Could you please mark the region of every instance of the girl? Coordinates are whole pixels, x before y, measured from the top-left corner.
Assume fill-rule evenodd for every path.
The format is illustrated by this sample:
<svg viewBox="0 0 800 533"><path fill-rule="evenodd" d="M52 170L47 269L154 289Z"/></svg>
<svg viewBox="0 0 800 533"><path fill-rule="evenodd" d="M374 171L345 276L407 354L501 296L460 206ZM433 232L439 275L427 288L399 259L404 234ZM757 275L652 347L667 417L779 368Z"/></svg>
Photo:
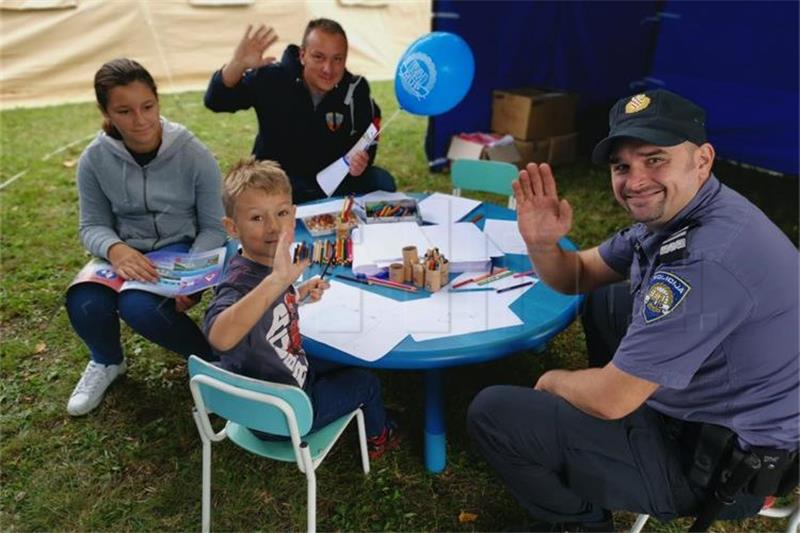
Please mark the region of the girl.
<svg viewBox="0 0 800 533"><path fill-rule="evenodd" d="M149 282L158 280L156 269L144 254L154 250L181 251L204 251L224 245L225 234L221 224L223 213L220 196L220 170L213 156L188 130L161 117L156 84L147 70L131 59L116 59L103 65L96 73L94 83L97 103L103 117L103 129L83 153L79 161L77 178L80 207L79 233L82 244L92 255L109 261L118 275L125 279ZM84 415L99 405L108 386L127 369L120 341L119 317L141 335L163 347L187 357L192 353L207 358L212 353L201 331L184 312L199 300L199 295L168 298L140 290L127 290L121 293L97 283L80 283L68 289L66 306L72 326L90 350L91 358L68 402L67 411L72 416Z"/></svg>

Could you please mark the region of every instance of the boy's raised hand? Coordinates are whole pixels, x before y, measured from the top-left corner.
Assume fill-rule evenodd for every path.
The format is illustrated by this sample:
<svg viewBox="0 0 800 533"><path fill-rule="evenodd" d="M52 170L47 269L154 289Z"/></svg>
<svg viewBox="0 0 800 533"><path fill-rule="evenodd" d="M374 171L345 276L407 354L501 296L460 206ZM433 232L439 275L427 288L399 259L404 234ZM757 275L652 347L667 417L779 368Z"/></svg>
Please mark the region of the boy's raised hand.
<svg viewBox="0 0 800 533"><path fill-rule="evenodd" d="M316 277L309 280L298 287L298 296L300 301L304 301L308 297L311 303L318 301L322 298L324 291L330 288L330 284L326 281L318 277Z"/></svg>
<svg viewBox="0 0 800 533"><path fill-rule="evenodd" d="M294 282L310 264L310 260L307 258L297 263L293 263L290 251L290 246L293 241L294 231L283 231L280 235L276 247L275 256L273 262L273 275L277 276L283 283L287 286Z"/></svg>
<svg viewBox="0 0 800 533"><path fill-rule="evenodd" d="M555 180L550 167L547 163L539 165L532 163L519 173L519 179L512 184L517 204L517 215L519 231L529 249L546 248L557 245L558 241L568 233L571 227L572 219L572 209L566 199L559 200Z"/></svg>

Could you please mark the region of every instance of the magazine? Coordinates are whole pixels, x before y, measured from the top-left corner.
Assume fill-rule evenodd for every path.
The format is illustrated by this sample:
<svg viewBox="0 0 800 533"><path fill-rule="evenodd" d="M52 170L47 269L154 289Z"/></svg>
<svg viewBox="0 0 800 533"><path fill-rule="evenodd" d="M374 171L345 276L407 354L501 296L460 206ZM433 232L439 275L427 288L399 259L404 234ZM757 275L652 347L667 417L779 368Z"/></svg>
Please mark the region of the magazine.
<svg viewBox="0 0 800 533"><path fill-rule="evenodd" d="M209 251L192 253L163 251L156 251L144 254L154 264L159 276L158 282L142 282L130 280L126 281L117 274L109 262L94 257L81 269L69 286L89 282L99 283L113 289L118 292L131 289L141 290L169 297L193 294L218 284L221 280L225 264L226 248L220 247Z"/></svg>

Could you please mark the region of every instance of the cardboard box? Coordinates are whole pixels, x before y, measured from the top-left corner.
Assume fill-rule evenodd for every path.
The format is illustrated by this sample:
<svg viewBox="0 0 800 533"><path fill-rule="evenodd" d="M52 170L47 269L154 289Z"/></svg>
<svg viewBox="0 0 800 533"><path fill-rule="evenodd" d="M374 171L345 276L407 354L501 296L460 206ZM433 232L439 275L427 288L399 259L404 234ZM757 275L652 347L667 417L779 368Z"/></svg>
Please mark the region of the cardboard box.
<svg viewBox="0 0 800 533"><path fill-rule="evenodd" d="M569 134L531 141L523 141L515 140L515 145L520 155L520 161L517 163L519 168L524 168L524 166L531 162L540 163L546 162L553 166L572 163L575 159L577 143L577 133L574 132Z"/></svg>
<svg viewBox="0 0 800 533"><path fill-rule="evenodd" d="M577 96L573 94L544 91L532 88L521 88L512 90L497 90L493 91L491 131L501 134L509 134L518 140L534 140L569 134L575 130L575 119Z"/></svg>
<svg viewBox="0 0 800 533"><path fill-rule="evenodd" d="M464 159L486 159L514 163L518 163L521 159L514 142L509 139L503 140L502 136L478 133L456 135L452 137L447 156L449 160Z"/></svg>

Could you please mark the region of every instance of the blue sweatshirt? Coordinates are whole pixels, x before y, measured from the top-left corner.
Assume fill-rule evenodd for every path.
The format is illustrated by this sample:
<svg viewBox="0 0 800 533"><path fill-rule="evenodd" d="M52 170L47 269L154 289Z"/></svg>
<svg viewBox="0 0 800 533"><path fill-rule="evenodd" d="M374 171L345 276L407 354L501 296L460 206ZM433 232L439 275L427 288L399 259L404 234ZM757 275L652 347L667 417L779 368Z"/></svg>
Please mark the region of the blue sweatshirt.
<svg viewBox="0 0 800 533"><path fill-rule="evenodd" d="M143 253L177 242L193 242L191 251L205 251L223 245L226 236L220 221L224 215L220 193L220 170L214 158L205 146L183 126L168 121L162 117L163 136L156 157L145 166L139 166L122 143L102 131L84 151L79 161L77 175L80 210L79 236L84 247L95 256L107 259L108 250L113 244L122 242Z"/></svg>

